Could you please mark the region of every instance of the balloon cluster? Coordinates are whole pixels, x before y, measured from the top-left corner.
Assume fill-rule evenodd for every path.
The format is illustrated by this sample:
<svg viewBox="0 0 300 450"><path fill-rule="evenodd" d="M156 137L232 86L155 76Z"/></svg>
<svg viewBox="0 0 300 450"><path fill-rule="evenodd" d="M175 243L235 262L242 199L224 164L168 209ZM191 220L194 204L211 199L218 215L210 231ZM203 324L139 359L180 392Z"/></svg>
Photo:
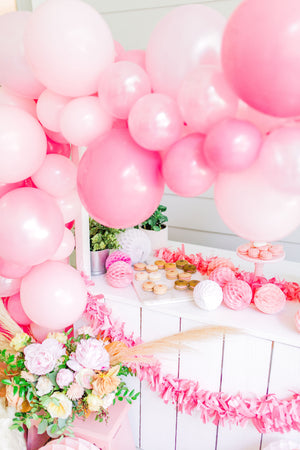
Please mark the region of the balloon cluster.
<svg viewBox="0 0 300 450"><path fill-rule="evenodd" d="M113 38L110 29L96 10L80 0L46 0L33 12L15 12L0 17L0 257L0 296L20 295L20 300L29 318L42 326L62 327L71 322L84 306L82 298L84 290L76 272L61 263L74 248L73 236L65 225L76 217L82 203L91 216L103 224L115 228L129 228L148 218L160 203L165 183L178 195L189 197L203 194L215 181L215 197L217 208L224 221L234 232L248 240L264 241L280 239L300 225L300 126L296 118L300 115L300 55L298 43L300 36L300 5L298 0L245 0L235 11L227 24L220 14L209 7L195 4L176 8L164 17L152 32L146 51L138 50L125 51ZM88 147L77 168L69 159L71 146ZM55 315L50 299L56 295L61 313ZM76 307L68 300L58 299L59 291L65 299L76 298ZM47 291L41 302L40 291Z"/></svg>

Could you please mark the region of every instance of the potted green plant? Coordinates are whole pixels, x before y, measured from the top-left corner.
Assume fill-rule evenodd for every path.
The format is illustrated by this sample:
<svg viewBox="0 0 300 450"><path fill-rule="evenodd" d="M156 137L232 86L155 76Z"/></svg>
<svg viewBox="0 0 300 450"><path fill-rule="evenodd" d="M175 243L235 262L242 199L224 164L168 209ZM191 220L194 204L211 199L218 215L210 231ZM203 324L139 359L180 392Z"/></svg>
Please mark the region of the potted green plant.
<svg viewBox="0 0 300 450"><path fill-rule="evenodd" d="M119 248L119 244L117 238L118 234L125 230L120 229L116 229L107 227L90 218L89 221L89 228L91 263L91 272L93 275L100 274L105 272L105 262L110 250L117 249Z"/></svg>
<svg viewBox="0 0 300 450"><path fill-rule="evenodd" d="M151 242L152 248L153 250L167 245L168 237L168 226L167 228L168 217L164 214L168 208L163 205L159 205L158 207L150 217L143 222L139 226L148 236Z"/></svg>

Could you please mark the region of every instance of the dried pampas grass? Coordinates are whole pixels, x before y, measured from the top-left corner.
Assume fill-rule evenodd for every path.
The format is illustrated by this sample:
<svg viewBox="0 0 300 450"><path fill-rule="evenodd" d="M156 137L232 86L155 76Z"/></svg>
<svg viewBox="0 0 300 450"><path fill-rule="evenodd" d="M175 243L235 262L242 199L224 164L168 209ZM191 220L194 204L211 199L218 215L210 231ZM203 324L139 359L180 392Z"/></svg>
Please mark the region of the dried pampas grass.
<svg viewBox="0 0 300 450"><path fill-rule="evenodd" d="M20 327L11 317L7 311L3 303L2 299L0 299L0 350L9 349L10 353L14 353L14 350L10 346L10 341L14 335L18 333L22 333L24 331Z"/></svg>

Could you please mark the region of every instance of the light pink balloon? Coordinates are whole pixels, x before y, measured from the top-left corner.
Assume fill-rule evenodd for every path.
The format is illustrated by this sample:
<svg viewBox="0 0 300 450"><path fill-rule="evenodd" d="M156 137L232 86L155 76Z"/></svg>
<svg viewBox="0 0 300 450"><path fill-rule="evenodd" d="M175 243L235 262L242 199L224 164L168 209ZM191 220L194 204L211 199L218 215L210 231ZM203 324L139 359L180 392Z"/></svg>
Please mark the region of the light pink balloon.
<svg viewBox="0 0 300 450"><path fill-rule="evenodd" d="M129 61L138 65L144 70L146 71L146 54L145 50L137 49L133 50L130 50L121 52L121 53L116 59L116 61Z"/></svg>
<svg viewBox="0 0 300 450"><path fill-rule="evenodd" d="M271 130L285 123L288 120L284 118L280 118L268 115L258 111L251 107L241 100L239 102L237 113L235 117L241 120L246 120L254 124L263 134L267 134Z"/></svg>
<svg viewBox="0 0 300 450"><path fill-rule="evenodd" d="M80 212L81 208L81 203L78 195L77 190L73 190L65 196L63 197L56 197L55 200L62 214L64 221L65 225L66 224L77 218Z"/></svg>
<svg viewBox="0 0 300 450"><path fill-rule="evenodd" d="M137 145L132 139L126 129L114 129L102 139L90 146L81 159L78 169L78 192L83 204L91 216L101 223L114 228L127 228L140 223L149 217L155 210L159 204L164 191L164 184L161 174L161 159L158 153L150 152Z"/></svg>
<svg viewBox="0 0 300 450"><path fill-rule="evenodd" d="M49 130L48 129L44 127L44 130L48 138L50 138L52 141L56 143L69 145L69 143L65 138L60 132L56 132Z"/></svg>
<svg viewBox="0 0 300 450"><path fill-rule="evenodd" d="M44 87L35 77L25 57L23 39L25 29L31 17L32 13L23 11L19 11L6 14L0 16L0 84L12 90L19 95L29 98L37 98L44 89Z"/></svg>
<svg viewBox="0 0 300 450"><path fill-rule="evenodd" d="M20 289L21 282L21 278L15 279L11 279L0 276L0 297L4 297L13 295L18 293Z"/></svg>
<svg viewBox="0 0 300 450"><path fill-rule="evenodd" d="M146 72L141 67L134 63L126 61L120 61L109 66L103 73L100 79L99 87L98 91L101 102L112 116L122 119L127 119L131 108L138 99L151 92L150 80Z"/></svg>
<svg viewBox="0 0 300 450"><path fill-rule="evenodd" d="M65 227L63 239L59 247L55 253L51 258L51 260L55 260L60 261L66 259L70 256L74 249L75 245L75 241L73 233L67 228Z"/></svg>
<svg viewBox="0 0 300 450"><path fill-rule="evenodd" d="M84 282L79 272L70 266L60 262L54 261L48 261L33 268L22 280L20 291L21 303L25 312L31 320L40 326L55 329L64 328L72 324L79 319L85 309L87 298L87 290Z"/></svg>
<svg viewBox="0 0 300 450"><path fill-rule="evenodd" d="M300 4L298 0L252 0L241 3L229 20L224 34L222 50L222 63L228 80L234 88L241 99L254 108L266 114L281 117L292 117L300 114L300 86L298 81L300 77L300 64L298 43L300 39Z"/></svg>
<svg viewBox="0 0 300 450"><path fill-rule="evenodd" d="M261 151L260 158L260 162L267 178L273 186L288 193L300 195L300 127L294 127L286 127L275 130L268 136L266 138Z"/></svg>
<svg viewBox="0 0 300 450"><path fill-rule="evenodd" d="M242 121L237 119L229 118L221 121L211 127L206 137L204 145L204 156L209 166L217 172L225 171L234 172L246 169L257 159L262 143L262 136L260 132L254 125L247 121Z"/></svg>
<svg viewBox="0 0 300 450"><path fill-rule="evenodd" d="M64 156L67 158L70 158L71 152L71 148L70 144L66 143L68 144L59 143L54 141L48 137L47 138L47 154L56 154Z"/></svg>
<svg viewBox="0 0 300 450"><path fill-rule="evenodd" d="M21 182L11 183L0 183L0 198L7 193L20 187L24 187L25 184L24 181L19 181Z"/></svg>
<svg viewBox="0 0 300 450"><path fill-rule="evenodd" d="M155 92L161 92L176 97L179 88L186 75L200 64L206 64L219 65L222 37L225 25L225 18L215 10L204 5L195 4L182 6L174 9L163 18L158 24L152 33L146 51L146 63L147 71L150 77L152 86Z"/></svg>
<svg viewBox="0 0 300 450"><path fill-rule="evenodd" d="M1 85L0 90L0 105L13 106L23 110L27 112L32 115L36 120L37 118L36 107L36 102L32 99L26 98L16 94L16 93L9 89Z"/></svg>
<svg viewBox="0 0 300 450"><path fill-rule="evenodd" d="M43 3L33 12L25 33L25 53L37 78L49 89L62 95L73 97L90 95L96 92L100 74L114 59L114 42L109 27L98 12L86 3L76 0L51 0Z"/></svg>
<svg viewBox="0 0 300 450"><path fill-rule="evenodd" d="M35 340L40 343L44 341L47 337L47 335L51 332L57 331L58 332L64 332L65 330L65 328L54 330L49 328L43 327L33 322L31 322L30 327L30 331Z"/></svg>
<svg viewBox="0 0 300 450"><path fill-rule="evenodd" d="M216 175L214 171L208 166L203 154L203 150L204 136L200 134L192 134L183 138L170 147L163 158L162 170L165 181L169 188L178 195L185 197L191 197L199 195L206 191L213 183Z"/></svg>
<svg viewBox="0 0 300 450"><path fill-rule="evenodd" d="M183 131L183 123L178 106L174 100L166 95L162 94L148 94L138 100L131 109L128 119L128 125L130 133L133 138L140 146L152 151L162 150L167 148L179 139Z"/></svg>
<svg viewBox="0 0 300 450"><path fill-rule="evenodd" d="M19 294L15 294L9 298L9 300L7 304L7 309L9 313L12 318L17 324L25 326L30 325L31 321L24 311L23 307L22 307Z"/></svg>
<svg viewBox="0 0 300 450"><path fill-rule="evenodd" d="M61 132L68 142L74 145L81 146L85 146L91 143L98 137L102 135L111 129L113 120L112 117L101 104L98 98L93 96L83 97L70 101L61 112L60 123Z"/></svg>
<svg viewBox="0 0 300 450"><path fill-rule="evenodd" d="M123 45L122 47L121 43L115 40L114 41L115 58L116 61L118 59L119 55L120 55L125 51Z"/></svg>
<svg viewBox="0 0 300 450"><path fill-rule="evenodd" d="M42 164L46 155L47 143L45 134L39 123L29 113L17 108L9 106L0 106L0 183L15 183L31 176Z"/></svg>
<svg viewBox="0 0 300 450"><path fill-rule="evenodd" d="M231 230L239 236L247 240L262 242L275 241L281 239L296 229L300 224L300 195L289 195L273 188L267 180L263 170L256 163L246 170L234 173L223 173L218 176L215 185L215 200L218 212L225 223Z"/></svg>
<svg viewBox="0 0 300 450"><path fill-rule="evenodd" d="M64 156L56 154L48 154L39 170L31 177L36 186L42 190L55 197L64 197L77 187L76 186L77 168L72 161Z"/></svg>
<svg viewBox="0 0 300 450"><path fill-rule="evenodd" d="M6 260L22 265L33 265L38 264L50 258L55 252L59 246L63 238L64 228L63 218L54 198L42 191L34 188L20 188L8 193L0 199L0 257Z"/></svg>
<svg viewBox="0 0 300 450"><path fill-rule="evenodd" d="M72 98L66 97L46 89L42 93L39 97L36 107L38 117L43 126L52 131L56 132L60 132L60 115L62 110Z"/></svg>
<svg viewBox="0 0 300 450"><path fill-rule="evenodd" d="M177 100L183 119L188 126L195 131L206 134L210 127L226 117L235 116L238 106L238 99L234 92L226 81L221 71L215 67L211 66L200 66L188 74L185 78L178 92Z"/></svg>
<svg viewBox="0 0 300 450"><path fill-rule="evenodd" d="M13 278L11 279L21 278L28 273L31 268L31 266L21 265L8 261L2 258L0 258L0 276L7 278Z"/></svg>

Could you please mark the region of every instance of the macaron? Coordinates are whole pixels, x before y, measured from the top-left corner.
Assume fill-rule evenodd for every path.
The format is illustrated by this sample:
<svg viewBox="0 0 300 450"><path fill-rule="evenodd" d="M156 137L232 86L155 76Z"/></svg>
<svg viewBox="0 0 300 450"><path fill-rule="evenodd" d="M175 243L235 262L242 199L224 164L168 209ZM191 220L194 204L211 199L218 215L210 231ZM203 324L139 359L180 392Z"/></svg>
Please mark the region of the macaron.
<svg viewBox="0 0 300 450"><path fill-rule="evenodd" d="M179 272L175 269L171 270L168 270L166 273L166 278L170 280L174 280L178 278L178 276Z"/></svg>
<svg viewBox="0 0 300 450"><path fill-rule="evenodd" d="M248 251L248 256L251 258L258 258L259 256L260 251L259 250L258 248L250 248Z"/></svg>
<svg viewBox="0 0 300 450"><path fill-rule="evenodd" d="M167 286L164 284L159 284L155 285L153 290L154 294L158 295L162 295L166 294L167 290Z"/></svg>
<svg viewBox="0 0 300 450"><path fill-rule="evenodd" d="M176 267L179 269L183 269L186 264L188 264L188 261L184 260L179 260L177 261L176 262Z"/></svg>
<svg viewBox="0 0 300 450"><path fill-rule="evenodd" d="M192 274L188 272L181 272L181 274L180 272L178 276L179 280L181 280L190 281L192 276Z"/></svg>
<svg viewBox="0 0 300 450"><path fill-rule="evenodd" d="M165 269L166 271L171 270L177 269L176 268L176 264L174 263L166 263L165 265Z"/></svg>
<svg viewBox="0 0 300 450"><path fill-rule="evenodd" d="M139 262L141 263L135 263L133 267L134 267L134 270L139 271L144 271L146 268L146 264Z"/></svg>
<svg viewBox="0 0 300 450"><path fill-rule="evenodd" d="M194 290L194 288L198 285L200 281L196 280L192 280L188 283L188 287L190 290Z"/></svg>
<svg viewBox="0 0 300 450"><path fill-rule="evenodd" d="M148 274L144 271L138 271L135 275L135 279L138 281L144 281L148 280Z"/></svg>
<svg viewBox="0 0 300 450"><path fill-rule="evenodd" d="M161 273L157 271L155 272L153 272L149 273L148 278L149 276L149 280L153 281L157 281L161 279Z"/></svg>
<svg viewBox="0 0 300 450"><path fill-rule="evenodd" d="M174 288L178 290L183 290L187 289L188 285L187 281L183 280L176 280L174 284Z"/></svg>
<svg viewBox="0 0 300 450"><path fill-rule="evenodd" d="M143 283L142 288L145 291L149 292L153 291L153 289L155 285L155 283L151 281L147 281Z"/></svg>
<svg viewBox="0 0 300 450"><path fill-rule="evenodd" d="M152 265L146 265L146 271L149 273L158 271L158 266L154 264L150 264Z"/></svg>
<svg viewBox="0 0 300 450"><path fill-rule="evenodd" d="M156 265L157 265L158 269L164 269L165 267L165 263L166 265L165 261L161 260L157 260L153 263Z"/></svg>
<svg viewBox="0 0 300 450"><path fill-rule="evenodd" d="M197 270L195 265L191 264L186 264L183 269L185 273L186 272L191 273L195 273L196 271Z"/></svg>
<svg viewBox="0 0 300 450"><path fill-rule="evenodd" d="M274 257L273 256L271 252L267 250L262 250L264 251L260 251L259 258L263 260L270 260Z"/></svg>

